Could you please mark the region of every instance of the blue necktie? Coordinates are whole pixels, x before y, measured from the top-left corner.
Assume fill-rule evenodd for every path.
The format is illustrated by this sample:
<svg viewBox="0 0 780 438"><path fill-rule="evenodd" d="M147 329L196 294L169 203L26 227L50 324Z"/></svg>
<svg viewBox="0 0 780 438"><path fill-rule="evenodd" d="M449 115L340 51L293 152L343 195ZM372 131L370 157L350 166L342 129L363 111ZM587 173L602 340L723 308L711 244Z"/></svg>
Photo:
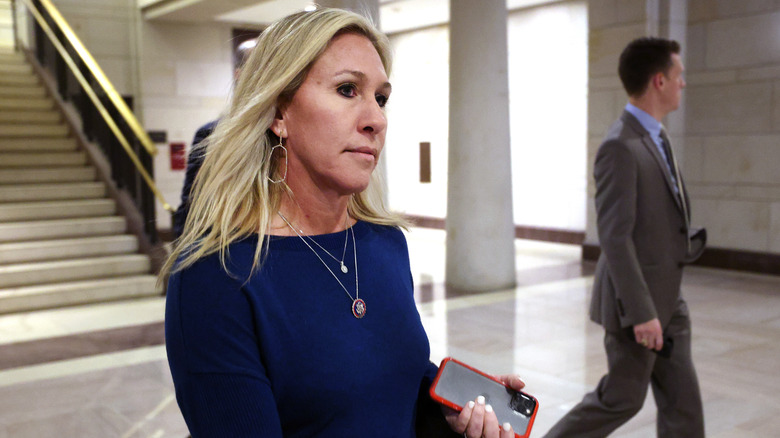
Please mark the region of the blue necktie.
<svg viewBox="0 0 780 438"><path fill-rule="evenodd" d="M662 147L664 151L667 164L672 180L675 185L675 189L679 192L678 188L677 179L677 170L675 165L675 161L672 154L673 154L668 137L667 136L665 130L662 130L660 134L661 142Z"/></svg>

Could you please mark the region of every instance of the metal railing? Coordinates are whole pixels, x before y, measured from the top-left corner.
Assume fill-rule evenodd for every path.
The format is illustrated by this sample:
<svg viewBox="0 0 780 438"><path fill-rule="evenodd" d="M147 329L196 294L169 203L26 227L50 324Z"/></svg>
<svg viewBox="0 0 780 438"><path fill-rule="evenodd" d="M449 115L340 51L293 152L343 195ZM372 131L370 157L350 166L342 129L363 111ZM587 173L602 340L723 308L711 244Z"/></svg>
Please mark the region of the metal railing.
<svg viewBox="0 0 780 438"><path fill-rule="evenodd" d="M152 243L157 241L155 198L171 213L175 210L165 199L153 180L153 156L157 154L157 149L131 110L133 98L120 96L98 64L50 0L15 0L24 5L29 14L31 27L31 41L28 48L44 68L49 70L56 81L58 93L63 100L72 102L81 116L83 133L88 140L97 144L103 152L111 167L111 177L119 189L125 190L133 200L143 218L145 232ZM16 7L12 2L12 12L14 16L14 32L18 32ZM19 40L18 35L14 35L15 42Z"/></svg>

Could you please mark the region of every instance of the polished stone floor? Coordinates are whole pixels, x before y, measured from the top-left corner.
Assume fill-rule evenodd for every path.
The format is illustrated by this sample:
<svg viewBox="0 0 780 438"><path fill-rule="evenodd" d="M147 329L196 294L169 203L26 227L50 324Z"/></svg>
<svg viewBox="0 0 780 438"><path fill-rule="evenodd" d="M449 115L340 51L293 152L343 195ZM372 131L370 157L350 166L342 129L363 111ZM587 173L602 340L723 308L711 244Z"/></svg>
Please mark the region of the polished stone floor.
<svg viewBox="0 0 780 438"><path fill-rule="evenodd" d="M187 433L173 395L162 342L163 298L0 316L0 438L78 437L83 438L185 437ZM419 308L430 339L434 362L450 355L490 373L519 373L541 405L532 436L540 437L597 382L605 369L601 329L586 318L593 264L579 262L579 247L517 240L517 288L478 294L461 293L443 288L444 256L444 232L414 228L408 236ZM691 308L693 323L693 350L703 394L708 437L780 437L780 276L761 276L720 270L688 268L682 290ZM611 436L628 438L653 437L655 412L651 394L641 412Z"/></svg>

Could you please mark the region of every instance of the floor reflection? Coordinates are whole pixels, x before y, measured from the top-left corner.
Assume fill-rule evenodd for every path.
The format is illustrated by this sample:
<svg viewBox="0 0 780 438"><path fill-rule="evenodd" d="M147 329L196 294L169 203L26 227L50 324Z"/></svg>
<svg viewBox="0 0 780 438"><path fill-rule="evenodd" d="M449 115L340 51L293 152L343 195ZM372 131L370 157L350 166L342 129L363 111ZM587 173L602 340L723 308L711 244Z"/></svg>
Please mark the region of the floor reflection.
<svg viewBox="0 0 780 438"><path fill-rule="evenodd" d="M23 314L0 316L0 438L81 437L85 438L184 437L187 433L174 399L162 341L163 299L158 298ZM516 240L517 288L476 294L446 289L444 285L444 232L415 228L408 235L419 310L431 343L432 361L451 356L491 373L516 372L526 380L527 390L540 400L540 409L532 436L540 436L598 382L605 369L601 329L586 318L593 264L580 262L580 247ZM712 269L688 268L682 288L692 312L694 352L704 399L706 425L709 437L775 437L780 429L780 380L777 376L780 354L780 277L753 275ZM655 407L650 394L644 408L635 418L612 434L616 437L655 437Z"/></svg>

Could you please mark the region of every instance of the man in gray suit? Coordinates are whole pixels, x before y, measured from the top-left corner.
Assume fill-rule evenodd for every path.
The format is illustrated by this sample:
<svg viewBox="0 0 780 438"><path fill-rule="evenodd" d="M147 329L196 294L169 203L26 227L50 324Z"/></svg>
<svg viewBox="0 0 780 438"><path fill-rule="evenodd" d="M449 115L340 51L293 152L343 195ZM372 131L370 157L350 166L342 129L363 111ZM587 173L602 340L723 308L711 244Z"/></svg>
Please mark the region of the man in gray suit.
<svg viewBox="0 0 780 438"><path fill-rule="evenodd" d="M680 293L683 264L695 258L691 251L689 238L690 220L687 194L661 121L665 116L679 107L682 90L685 86L678 42L657 38L641 38L632 42L624 49L619 62L619 75L630 100L624 111L609 130L597 153L594 170L598 232L602 251L596 269L590 313L591 319L604 327L608 371L593 392L589 393L547 433L546 437L605 437L636 414L644 403L648 386L652 387L657 409L657 433L659 437L704 437L703 411L698 382L691 356L691 332L688 308Z"/></svg>

